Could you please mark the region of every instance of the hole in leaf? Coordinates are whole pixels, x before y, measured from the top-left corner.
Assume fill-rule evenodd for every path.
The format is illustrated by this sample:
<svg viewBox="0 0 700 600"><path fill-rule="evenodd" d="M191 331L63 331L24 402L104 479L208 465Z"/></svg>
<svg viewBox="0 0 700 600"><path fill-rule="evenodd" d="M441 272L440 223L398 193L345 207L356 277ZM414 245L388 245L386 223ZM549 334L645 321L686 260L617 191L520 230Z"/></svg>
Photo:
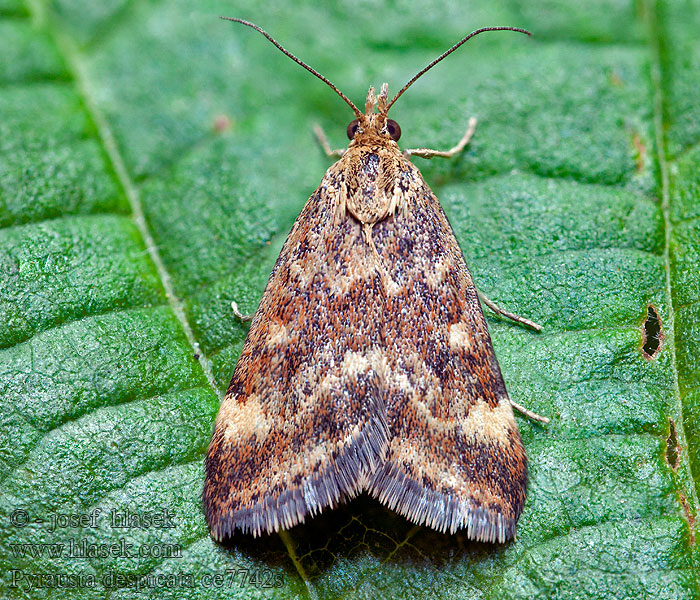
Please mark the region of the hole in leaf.
<svg viewBox="0 0 700 600"><path fill-rule="evenodd" d="M645 357L650 360L656 357L660 350L664 337L660 320L658 314L652 305L648 305L648 314L643 326L643 343L642 350Z"/></svg>
<svg viewBox="0 0 700 600"><path fill-rule="evenodd" d="M679 465L680 455L680 448L677 437L675 423L673 419L669 419L670 430L666 442L667 447L666 450L666 460L673 470L676 471Z"/></svg>
<svg viewBox="0 0 700 600"><path fill-rule="evenodd" d="M695 517L692 512L686 496L681 492L679 495L679 500L685 516L687 520L689 525L690 541L691 546L693 546L695 542L695 530L694 532Z"/></svg>

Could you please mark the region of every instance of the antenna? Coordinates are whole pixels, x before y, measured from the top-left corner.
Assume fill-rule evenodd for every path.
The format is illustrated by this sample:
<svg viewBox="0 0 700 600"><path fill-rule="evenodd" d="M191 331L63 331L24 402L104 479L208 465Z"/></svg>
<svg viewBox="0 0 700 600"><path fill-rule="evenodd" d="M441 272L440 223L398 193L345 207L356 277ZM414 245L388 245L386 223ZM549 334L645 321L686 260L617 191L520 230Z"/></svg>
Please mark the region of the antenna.
<svg viewBox="0 0 700 600"><path fill-rule="evenodd" d="M221 16L220 18L226 20L236 22L251 27L260 33L265 37L283 53L304 68L310 72L329 86L349 105L357 117L362 117L363 115L347 96L342 93L336 86L325 77L287 50L270 35L260 27L250 22L237 18Z"/></svg>
<svg viewBox="0 0 700 600"><path fill-rule="evenodd" d="M471 38L481 33L488 31L500 31L505 30L523 33L529 36L532 35L529 31L519 28L502 26L496 27L486 27L474 31L450 48L420 71L409 81L404 86L393 98L386 107L385 114L396 101L410 86L426 72L453 52Z"/></svg>

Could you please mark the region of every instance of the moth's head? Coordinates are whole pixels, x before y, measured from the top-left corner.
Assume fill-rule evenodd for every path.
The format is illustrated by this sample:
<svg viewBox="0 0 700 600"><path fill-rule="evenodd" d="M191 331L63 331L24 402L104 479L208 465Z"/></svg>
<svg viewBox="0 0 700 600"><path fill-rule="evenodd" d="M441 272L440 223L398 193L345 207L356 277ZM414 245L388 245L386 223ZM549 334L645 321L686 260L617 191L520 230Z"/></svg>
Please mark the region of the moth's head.
<svg viewBox="0 0 700 600"><path fill-rule="evenodd" d="M347 135L350 140L356 140L360 143L367 143L374 139L379 142L389 140L398 141L401 135L401 130L397 122L387 118L388 83L384 83L377 98L373 87L369 87L365 108L365 114L351 121L347 128ZM376 105L378 112L374 111Z"/></svg>

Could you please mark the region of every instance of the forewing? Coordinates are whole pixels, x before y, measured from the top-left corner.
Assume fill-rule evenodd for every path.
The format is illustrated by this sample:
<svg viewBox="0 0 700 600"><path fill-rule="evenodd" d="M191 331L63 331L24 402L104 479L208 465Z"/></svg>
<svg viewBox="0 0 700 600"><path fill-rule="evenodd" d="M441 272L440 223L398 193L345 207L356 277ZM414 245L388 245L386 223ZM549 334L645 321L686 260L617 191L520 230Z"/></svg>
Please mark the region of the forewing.
<svg viewBox="0 0 700 600"><path fill-rule="evenodd" d="M390 439L387 459L374 475L369 488L383 503L417 523L452 532L465 527L470 538L485 541L504 541L512 536L525 499L527 472L525 453L475 289L461 251L442 208L414 165L405 161L398 181L407 205L399 204L397 214L375 225L373 239L387 271L385 320L383 334L387 346L388 372L384 388Z"/></svg>
<svg viewBox="0 0 700 600"><path fill-rule="evenodd" d="M333 506L343 497L354 495L366 487L370 475L385 456L388 443L382 387L382 352L380 346L382 283L361 232L360 224L339 210L338 191L332 184L338 174L331 167L319 189L308 201L293 228L274 267L218 415L206 462L206 477L203 499L210 528L215 539L227 538L236 529L255 534L290 527L327 506Z"/></svg>

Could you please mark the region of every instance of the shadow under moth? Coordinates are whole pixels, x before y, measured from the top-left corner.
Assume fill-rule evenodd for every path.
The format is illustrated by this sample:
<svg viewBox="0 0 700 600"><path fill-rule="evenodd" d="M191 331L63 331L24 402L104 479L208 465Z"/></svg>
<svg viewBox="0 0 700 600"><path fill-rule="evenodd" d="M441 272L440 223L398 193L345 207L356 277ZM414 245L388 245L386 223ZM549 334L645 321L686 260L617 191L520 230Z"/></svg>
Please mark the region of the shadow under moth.
<svg viewBox="0 0 700 600"><path fill-rule="evenodd" d="M232 536L236 530L255 535L286 529L331 506L366 491L413 522L451 533L463 528L474 541L503 542L513 537L526 495L527 460L512 408L547 422L509 400L473 281L442 207L409 156L449 157L463 149L474 129L474 120L458 145L445 153L424 148L400 151L398 124L386 116L389 109L415 80L473 36L486 30L524 30L508 27L486 28L471 33L417 74L389 101L386 83L377 97L370 87L363 113L326 78L295 57L258 26L239 19L230 19L256 29L290 58L322 80L340 95L357 116L347 128L348 149L331 152L321 131L317 133L325 150L341 158L331 166L297 218L272 271L217 418L207 457L203 501L208 524L216 541ZM501 310L482 295L481 299L494 311L539 330L536 324Z"/></svg>

